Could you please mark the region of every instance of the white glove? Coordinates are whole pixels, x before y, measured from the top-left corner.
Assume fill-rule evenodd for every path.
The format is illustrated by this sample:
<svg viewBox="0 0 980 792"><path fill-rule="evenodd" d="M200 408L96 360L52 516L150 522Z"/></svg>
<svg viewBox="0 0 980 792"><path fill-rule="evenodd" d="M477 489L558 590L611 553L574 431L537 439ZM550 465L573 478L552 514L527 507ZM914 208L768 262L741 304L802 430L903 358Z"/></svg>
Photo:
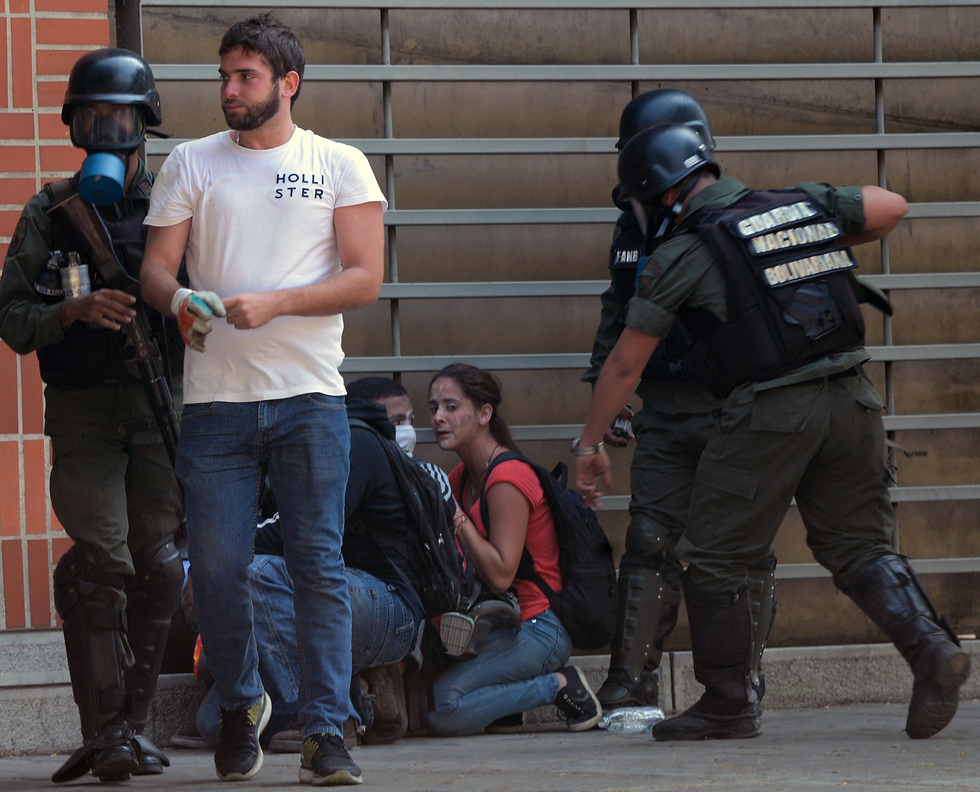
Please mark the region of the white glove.
<svg viewBox="0 0 980 792"><path fill-rule="evenodd" d="M179 330L186 345L199 352L204 352L206 335L212 331L211 322L212 316L224 317L226 312L220 297L212 291L194 291L185 287L177 290L172 299L171 310L177 319Z"/></svg>

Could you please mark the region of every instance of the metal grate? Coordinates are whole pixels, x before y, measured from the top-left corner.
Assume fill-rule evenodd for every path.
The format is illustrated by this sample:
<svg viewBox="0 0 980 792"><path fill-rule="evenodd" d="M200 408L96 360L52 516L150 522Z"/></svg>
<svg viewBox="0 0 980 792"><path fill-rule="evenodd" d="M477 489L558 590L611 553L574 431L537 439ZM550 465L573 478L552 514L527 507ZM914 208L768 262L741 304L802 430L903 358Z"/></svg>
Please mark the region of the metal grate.
<svg viewBox="0 0 980 792"><path fill-rule="evenodd" d="M402 356L399 314L400 300L567 297L599 295L607 281L399 283L397 229L402 226L425 226L614 223L619 211L609 207L399 210L396 203L393 156L413 155L613 154L614 138L396 139L393 134L391 94L392 82L629 81L635 96L639 81L828 80L874 80L876 131L872 134L718 137L718 152L877 151L879 185L885 186L885 164L889 150L980 148L980 132L885 134L882 86L886 79L980 78L980 62L883 62L881 9L971 7L977 0L543 0L390 0L376 3L347 0L142 0L142 6L214 8L378 8L381 33L381 65L308 65L305 80L381 83L383 91L384 138L343 140L370 155L384 156L389 210L385 217L391 275L380 296L391 304L392 356L347 358L343 372L432 372L459 356ZM506 10L630 10L630 65L392 65L388 26L390 9ZM708 10L763 9L871 9L874 40L874 60L851 63L782 63L774 70L771 64L661 65L640 63L636 12L649 9ZM980 358L980 344L893 345L891 319L884 317L884 345L869 348L874 360L885 364L886 432L980 428L980 416L972 414L895 415L895 362ZM882 274L867 279L886 291L980 288L980 273L891 274L887 239L881 242ZM465 359L484 368L499 370L585 369L588 365L589 353L575 354L470 355ZM891 492L895 502L980 499L980 484L950 487L898 487ZM980 218L980 202L912 203L909 218ZM153 65L157 80L196 81L216 79L216 64ZM579 425L514 426L518 440L563 440L578 436ZM916 562L921 571L980 571L980 559L939 559ZM780 577L816 577L825 574L817 564L781 565ZM146 142L148 154L166 155L180 140ZM606 509L625 510L628 497L607 497ZM419 441L432 442L430 430L419 430Z"/></svg>

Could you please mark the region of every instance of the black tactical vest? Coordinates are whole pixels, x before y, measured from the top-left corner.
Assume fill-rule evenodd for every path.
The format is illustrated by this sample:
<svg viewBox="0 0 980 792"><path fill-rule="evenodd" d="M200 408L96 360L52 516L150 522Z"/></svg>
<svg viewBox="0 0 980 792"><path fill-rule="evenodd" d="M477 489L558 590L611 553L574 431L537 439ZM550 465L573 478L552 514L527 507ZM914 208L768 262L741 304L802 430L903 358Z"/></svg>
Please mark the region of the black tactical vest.
<svg viewBox="0 0 980 792"><path fill-rule="evenodd" d="M727 289L728 322L712 327L687 327L696 342L687 355L705 383L721 397L737 386L750 381L765 381L826 356L861 347L864 343L864 321L845 272L857 266L850 249L839 244L843 233L835 221L807 192L791 190L753 191L724 210L695 214L674 232L695 228L709 243L723 271ZM679 314L678 321L687 324L687 319Z"/></svg>
<svg viewBox="0 0 980 792"><path fill-rule="evenodd" d="M643 253L644 236L633 211L623 211L617 222L610 254L609 266L615 292L625 305L634 295L640 262L647 263ZM698 318L691 314L687 324L676 323L657 347L644 369L640 380L649 383L697 383L701 380L685 355L693 343L688 331L690 325L697 324ZM616 327L617 335L621 335L625 326L626 310L620 314Z"/></svg>
<svg viewBox="0 0 980 792"><path fill-rule="evenodd" d="M42 381L61 387L74 388L92 387L106 383L140 381L137 373L125 365L120 332L102 328L94 328L83 322L74 322L65 332L62 342L37 349ZM100 212L113 244L115 255L128 274L138 279L146 240L146 228L143 223L149 208L150 182L146 181L136 186L145 198L133 200L134 210L124 218L110 218ZM161 345L172 375L176 376L182 369L183 346L177 333L176 345L171 332L163 332L164 322L160 314L147 307L147 316L154 334L160 340L166 334L169 343ZM75 248L54 222L50 223L51 249L66 254ZM106 287L96 268L83 258L81 263L88 265L92 291ZM60 302L61 297L41 296L48 303ZM48 185L45 189L50 199L54 194Z"/></svg>

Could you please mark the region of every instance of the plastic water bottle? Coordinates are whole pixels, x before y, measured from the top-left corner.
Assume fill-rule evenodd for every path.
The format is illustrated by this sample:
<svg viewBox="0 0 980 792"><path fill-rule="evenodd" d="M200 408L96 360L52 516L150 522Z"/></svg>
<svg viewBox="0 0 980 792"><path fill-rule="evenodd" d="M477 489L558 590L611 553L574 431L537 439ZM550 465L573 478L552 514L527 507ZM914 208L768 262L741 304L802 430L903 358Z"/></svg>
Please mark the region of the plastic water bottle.
<svg viewBox="0 0 980 792"><path fill-rule="evenodd" d="M631 707L617 709L604 714L597 724L598 728L617 733L632 734L648 732L658 723L664 719L665 715L662 709L658 707Z"/></svg>

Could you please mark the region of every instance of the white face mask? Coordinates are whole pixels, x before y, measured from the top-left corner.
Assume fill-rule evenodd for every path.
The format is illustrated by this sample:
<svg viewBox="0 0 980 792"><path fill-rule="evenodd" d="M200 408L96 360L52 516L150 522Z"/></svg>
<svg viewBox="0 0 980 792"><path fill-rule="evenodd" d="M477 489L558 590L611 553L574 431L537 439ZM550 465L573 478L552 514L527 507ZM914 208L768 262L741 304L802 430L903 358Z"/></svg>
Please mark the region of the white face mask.
<svg viewBox="0 0 980 792"><path fill-rule="evenodd" d="M408 456L412 456L416 442L416 432L414 427L409 424L400 424L395 427L395 438L397 443Z"/></svg>

